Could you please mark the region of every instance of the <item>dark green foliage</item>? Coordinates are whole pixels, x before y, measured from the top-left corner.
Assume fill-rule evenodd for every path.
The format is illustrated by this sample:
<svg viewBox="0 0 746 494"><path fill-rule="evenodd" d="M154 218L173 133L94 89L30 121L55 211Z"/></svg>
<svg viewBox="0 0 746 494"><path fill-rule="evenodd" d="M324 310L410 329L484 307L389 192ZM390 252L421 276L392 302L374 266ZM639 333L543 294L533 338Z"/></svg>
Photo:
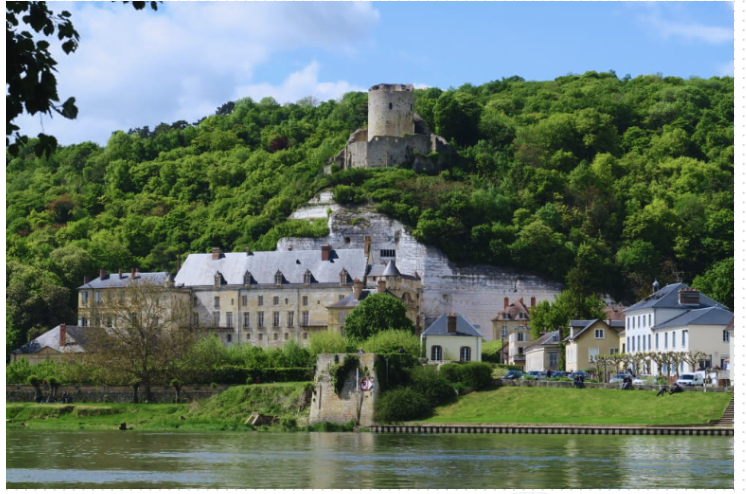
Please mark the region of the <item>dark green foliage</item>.
<svg viewBox="0 0 746 494"><path fill-rule="evenodd" d="M336 393L339 394L349 373L359 367L360 362L358 356L353 354L349 354L344 357L343 362L338 362L335 358L335 363L331 365L328 370L332 385Z"/></svg>
<svg viewBox="0 0 746 494"><path fill-rule="evenodd" d="M414 327L412 322L406 315L406 306L394 296L384 293L375 293L366 297L345 319L345 334L352 338L365 340L382 331L390 329L413 331Z"/></svg>
<svg viewBox="0 0 746 494"><path fill-rule="evenodd" d="M411 388L425 397L430 404L434 407L449 403L456 400L456 393L452 384L447 381L443 376L439 374L436 368L432 366L420 366L412 369L410 378L411 384Z"/></svg>
<svg viewBox="0 0 746 494"><path fill-rule="evenodd" d="M419 364L417 359L408 354L393 353L391 354L376 354L374 366L378 380L379 390L384 393L386 390L400 386L406 386L410 381L410 375L411 369Z"/></svg>
<svg viewBox="0 0 746 494"><path fill-rule="evenodd" d="M408 421L425 418L432 413L433 406L428 402L427 398L420 393L409 387L400 387L388 391L377 399L374 406L374 411L375 421L384 423Z"/></svg>
<svg viewBox="0 0 746 494"><path fill-rule="evenodd" d="M469 362L461 364L453 363L446 364L440 367L440 375L448 381L452 383L462 383L465 387L477 390L483 389L492 385L492 365L482 362Z"/></svg>
<svg viewBox="0 0 746 494"><path fill-rule="evenodd" d="M260 383L283 382L301 382L313 380L314 372L314 367L286 368L248 368L236 365L225 365L216 368L212 376L214 380L223 384L252 384L257 383L258 378Z"/></svg>

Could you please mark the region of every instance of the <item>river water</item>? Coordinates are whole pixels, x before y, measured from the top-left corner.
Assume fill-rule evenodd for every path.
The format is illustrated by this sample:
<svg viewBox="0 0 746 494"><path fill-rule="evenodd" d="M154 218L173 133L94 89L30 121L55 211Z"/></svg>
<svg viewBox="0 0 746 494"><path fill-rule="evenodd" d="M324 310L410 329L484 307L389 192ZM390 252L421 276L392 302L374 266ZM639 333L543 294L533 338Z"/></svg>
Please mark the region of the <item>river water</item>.
<svg viewBox="0 0 746 494"><path fill-rule="evenodd" d="M6 488L221 488L519 488L636 488L640 489L673 488L734 488L734 437L607 436L539 435L399 435L356 433L182 433L6 431Z"/></svg>

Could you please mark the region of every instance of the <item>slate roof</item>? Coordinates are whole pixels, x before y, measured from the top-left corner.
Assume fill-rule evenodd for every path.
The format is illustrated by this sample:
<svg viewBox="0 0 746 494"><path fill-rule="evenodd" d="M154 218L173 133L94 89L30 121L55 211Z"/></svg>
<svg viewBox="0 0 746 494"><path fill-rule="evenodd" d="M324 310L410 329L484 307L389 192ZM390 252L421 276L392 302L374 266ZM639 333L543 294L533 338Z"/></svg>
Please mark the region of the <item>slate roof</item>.
<svg viewBox="0 0 746 494"><path fill-rule="evenodd" d="M479 330L477 329L461 315L457 313L457 324L456 333L448 333L447 328L447 314L443 313L440 317L435 320L422 334L422 336L460 336L483 337Z"/></svg>
<svg viewBox="0 0 746 494"><path fill-rule="evenodd" d="M64 348L59 345L60 331L60 326L57 326L17 349L12 352L16 354L33 354L38 352L47 347L61 353L83 353L87 335L90 334L91 327L69 326L68 324L66 332L66 340L67 344Z"/></svg>
<svg viewBox="0 0 746 494"><path fill-rule="evenodd" d="M118 273L112 273L108 275L103 279L97 278L81 286L77 289L119 288L129 286L131 280L131 272L125 272L120 280ZM162 285L168 280L171 275L167 272L142 273L137 272L134 279L136 281L146 281L158 285Z"/></svg>
<svg viewBox="0 0 746 494"><path fill-rule="evenodd" d="M541 337L530 345L525 348L524 354L533 351L541 349L541 347L552 345L559 345L559 330L554 331L543 335ZM556 341L552 340L557 337Z"/></svg>
<svg viewBox="0 0 746 494"><path fill-rule="evenodd" d="M528 308L524 305L522 297L520 299L509 305L508 308L505 308L499 311L497 316L490 320L494 321L511 320L530 321L530 314ZM519 318L519 314L524 313L526 318ZM504 313L508 313L508 317L504 317Z"/></svg>
<svg viewBox="0 0 746 494"><path fill-rule="evenodd" d="M354 299L354 292L348 295L334 304L326 307L331 308L347 308L345 307L353 308L358 306L360 302L370 295L375 293L379 293L377 289L363 289L359 299ZM391 292L387 289L385 293L395 297L397 296Z"/></svg>
<svg viewBox="0 0 746 494"><path fill-rule="evenodd" d="M222 253L220 259L212 260L212 254L190 254L175 278L176 286L214 286L214 278L217 272L221 273L227 285L243 285L245 272L252 275L252 284L274 286L276 272L281 272L283 276L283 284L303 284L306 271L310 271L312 275L312 284L333 284L339 287L341 270L346 269L349 281L356 278L363 279L367 266L367 259L362 249L330 250L330 261L321 261L321 250L295 251L276 251L258 252L248 255L244 252L238 253Z"/></svg>
<svg viewBox="0 0 746 494"><path fill-rule="evenodd" d="M394 259L391 259L386 266L384 272L383 270L382 276L387 277L392 277L401 276L401 274L397 268Z"/></svg>
<svg viewBox="0 0 746 494"><path fill-rule="evenodd" d="M573 328L581 328L580 330L575 332L573 335L568 337L563 341L572 341L576 339L594 324L599 321L604 322L605 325L619 334L620 331L624 330L625 326L624 321L612 320L611 321L598 319L594 319L590 320L570 320L569 326Z"/></svg>
<svg viewBox="0 0 746 494"><path fill-rule="evenodd" d="M732 332L734 331L734 317L732 317L731 320L726 327L726 329Z"/></svg>
<svg viewBox="0 0 746 494"><path fill-rule="evenodd" d="M734 316L730 311L717 307L710 307L702 309L694 309L653 327L653 330L663 329L673 327L677 327L695 325L728 325L732 320Z"/></svg>
<svg viewBox="0 0 746 494"><path fill-rule="evenodd" d="M677 283L668 285L642 300L624 310L626 312L649 308L659 308L696 309L710 307L719 307L727 309L727 307L700 293L700 306L684 305L679 304L678 293L682 288L690 288L685 283Z"/></svg>

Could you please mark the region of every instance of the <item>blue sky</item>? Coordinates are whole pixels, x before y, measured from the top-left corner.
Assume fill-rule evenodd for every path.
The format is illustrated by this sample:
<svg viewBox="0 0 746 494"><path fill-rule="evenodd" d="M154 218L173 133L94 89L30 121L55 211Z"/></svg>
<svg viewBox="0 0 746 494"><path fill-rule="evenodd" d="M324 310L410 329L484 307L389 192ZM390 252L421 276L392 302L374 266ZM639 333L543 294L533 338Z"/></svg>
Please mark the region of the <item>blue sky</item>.
<svg viewBox="0 0 746 494"><path fill-rule="evenodd" d="M284 104L312 94L321 100L337 98L349 90L364 90L379 82L399 82L446 88L471 83L476 85L516 74L530 80L548 80L570 73L615 70L619 76L658 73L683 77L733 75L733 6L731 2L530 2L240 3L163 3L157 11L137 11L121 3L50 3L52 10L68 9L81 36L80 49L70 56L56 49L60 98L76 96L80 111L77 121L43 118L42 125L65 145L88 140L105 144L112 131L185 119L191 122L212 113L219 104L247 96L257 99L270 95ZM21 130L34 135L42 130L38 118L20 118Z"/></svg>

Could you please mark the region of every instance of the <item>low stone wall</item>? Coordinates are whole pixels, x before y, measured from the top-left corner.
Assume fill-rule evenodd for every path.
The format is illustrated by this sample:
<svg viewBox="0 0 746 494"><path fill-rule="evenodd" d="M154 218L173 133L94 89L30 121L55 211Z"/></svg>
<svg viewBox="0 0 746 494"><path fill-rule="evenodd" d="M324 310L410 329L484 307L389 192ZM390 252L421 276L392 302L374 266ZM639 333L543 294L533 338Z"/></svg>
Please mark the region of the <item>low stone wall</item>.
<svg viewBox="0 0 746 494"><path fill-rule="evenodd" d="M133 389L125 386L60 386L57 393L58 399L66 391L72 396L73 402L108 403L128 403L133 401ZM213 389L208 385L202 385L190 386L182 386L181 395L182 402L189 402L210 397L223 391L230 386L219 386ZM35 397L35 391L32 386L6 385L6 402L33 402ZM151 391L152 398L151 403L173 403L175 398L175 391L171 386L152 386ZM145 401L145 389L141 387L138 394L141 403ZM49 395L50 391L48 387L41 390L45 399Z"/></svg>
<svg viewBox="0 0 746 494"><path fill-rule="evenodd" d="M413 425L375 425L370 427L370 432L377 433L396 433L433 434L451 433L462 434L560 434L605 435L661 435L714 436L734 436L734 428L721 428L698 426L613 426L553 425L516 425L494 424L415 424Z"/></svg>
<svg viewBox="0 0 746 494"><path fill-rule="evenodd" d="M532 380L512 380L496 379L492 382L498 387L505 386L533 387L550 388L574 388L574 382L558 381ZM583 387L593 389L621 389L621 384L595 383L586 382ZM717 387L707 386L706 392L733 392L733 387ZM659 390L659 386L643 385L636 385L632 387L636 390ZM706 391L702 386L689 386L684 387L685 391Z"/></svg>

